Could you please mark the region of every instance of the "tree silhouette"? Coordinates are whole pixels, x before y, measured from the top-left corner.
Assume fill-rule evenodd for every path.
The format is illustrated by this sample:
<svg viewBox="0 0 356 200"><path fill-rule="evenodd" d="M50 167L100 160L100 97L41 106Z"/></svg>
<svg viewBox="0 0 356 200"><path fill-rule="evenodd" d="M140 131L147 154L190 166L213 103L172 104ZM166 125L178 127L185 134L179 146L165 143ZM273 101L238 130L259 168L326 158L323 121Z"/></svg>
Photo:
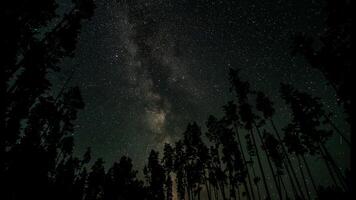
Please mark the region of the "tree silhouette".
<svg viewBox="0 0 356 200"><path fill-rule="evenodd" d="M223 155L222 159L226 166L226 169L228 173L229 183L231 188L230 191L230 198L233 197L233 199L236 199L236 191L234 191L239 189L239 184L245 182L246 176L246 167L244 162L243 161L241 153L239 149L239 146L237 142L234 137L233 132L232 130L226 127L224 127L224 133L221 138L221 141L223 145L222 151ZM248 190L245 186L246 192L246 194L249 198Z"/></svg>
<svg viewBox="0 0 356 200"><path fill-rule="evenodd" d="M125 200L133 199L142 200L146 198L146 191L144 187L142 181L138 180L137 175L137 171L133 169L132 160L126 156L122 156L119 163L114 163L112 167L108 171L105 178L105 200L116 200L120 199Z"/></svg>
<svg viewBox="0 0 356 200"><path fill-rule="evenodd" d="M145 165L144 173L146 177L148 184L148 199L157 200L163 200L165 199L164 188L164 184L166 180L165 173L163 166L160 164L159 157L159 153L153 150L151 150L148 160L148 163L146 167Z"/></svg>
<svg viewBox="0 0 356 200"><path fill-rule="evenodd" d="M209 116L208 120L206 123L208 130L206 134L206 135L210 141L214 144L214 146L210 148L210 152L212 159L213 167L212 165L211 174L211 179L213 186L220 190L223 200L227 199L226 194L225 187L227 180L227 179L226 175L222 166L222 159L220 155L221 146L223 146L221 139L223 136L225 130L224 129L219 122L217 118L213 116Z"/></svg>
<svg viewBox="0 0 356 200"><path fill-rule="evenodd" d="M274 165L276 170L274 174L276 181L280 182L281 185L285 185L283 180L282 175L284 175L284 168L283 164L284 160L284 155L282 151L282 146L281 142L276 139L272 134L268 132L264 129L263 132L263 148L267 153ZM276 186L280 188L280 185ZM287 191L283 191L285 192L286 195ZM286 198L289 196L287 194ZM278 189L281 190L281 188Z"/></svg>
<svg viewBox="0 0 356 200"><path fill-rule="evenodd" d="M322 125L321 119L324 112L318 98L314 98L307 94L294 89L289 85L282 84L281 89L282 97L291 108L293 115L292 122L286 130L289 135L293 134L295 139L289 138L289 142L296 142L296 139L299 140L299 147L301 151L297 151L297 153L304 162L305 165L311 179L312 177L304 155L306 153L313 155L320 154L325 162L330 174L333 178L335 184L338 185L334 177L333 173L335 173L340 182L341 186L346 190L347 184L346 186L345 178L337 165L325 146L325 142L332 135L332 131L324 129L321 125ZM313 184L314 189L317 190L316 185Z"/></svg>
<svg viewBox="0 0 356 200"><path fill-rule="evenodd" d="M165 173L166 179L166 195L165 195L167 200L172 200L173 198L173 185L172 176L171 174L174 170L174 157L175 157L173 148L170 144L166 143L164 146L164 148L163 152L164 152L162 160L163 166L165 170L166 174Z"/></svg>
<svg viewBox="0 0 356 200"><path fill-rule="evenodd" d="M352 97L352 77L351 73L352 63L351 47L352 19L351 1L344 0L340 1L334 0L328 0L326 3L326 10L328 14L326 21L326 28L324 33L316 38L305 33L301 33L294 37L294 42L293 53L296 54L298 53L303 55L312 67L322 72L322 73L336 92L339 98L340 103L342 103L345 109L345 112L352 116L351 109ZM315 41L321 42L321 48L315 48L314 46Z"/></svg>
<svg viewBox="0 0 356 200"><path fill-rule="evenodd" d="M248 94L250 93L249 84L248 82L244 81L242 81L239 77L239 72L238 70L230 69L230 80L232 89L234 89L237 98L239 103L239 115L241 118L241 123L242 121L244 127L250 134L251 140L255 150L256 156L261 174L266 194L268 199L272 199L270 193L266 179L266 177L260 156L260 154L257 146L257 142L255 138L255 134L253 130L253 126L255 125L256 115L253 114L251 105L248 102ZM260 136L257 126L256 128L258 132L257 134Z"/></svg>
<svg viewBox="0 0 356 200"><path fill-rule="evenodd" d="M277 139L272 136L274 135L269 134L267 139L271 139L272 144L268 141L265 142L267 149L271 152L272 150L272 159L274 162L278 161L277 167L279 170L282 166L280 164L280 160L282 161L284 166L286 170L295 196L298 196L298 191L300 196L304 196L302 191L293 165L285 147L282 143L282 138L274 122L273 117L275 113L275 109L273 107L273 103L264 93L259 91L256 97L256 109L262 113L264 119L269 121L273 129ZM278 146L282 152L278 152L277 148ZM267 145L272 145L268 147ZM277 149L277 152L273 152L276 151ZM295 183L297 186L296 188Z"/></svg>
<svg viewBox="0 0 356 200"><path fill-rule="evenodd" d="M185 176L185 155L183 142L180 140L176 142L175 147L175 151L174 166L174 170L176 174L177 184L177 189L178 197L180 200L185 199L186 180Z"/></svg>
<svg viewBox="0 0 356 200"><path fill-rule="evenodd" d="M347 114L347 120L351 128L351 133L354 133L354 119L352 111L352 90L353 81L352 68L352 55L351 51L352 19L351 1L345 0L340 1L334 0L328 0L326 3L326 8L325 10L328 14L326 21L326 26L322 35L315 36L305 33L300 33L294 37L293 54L301 54L309 63L312 67L320 71L324 76L336 93L338 102L343 105L345 113ZM351 142L331 123L335 131L351 146ZM351 139L356 138L351 135ZM318 48L315 47L318 42ZM351 149L354 154L354 148ZM332 122L329 118L327 121ZM325 115L327 119L329 117Z"/></svg>
<svg viewBox="0 0 356 200"><path fill-rule="evenodd" d="M244 167L243 173L241 173L242 177L247 176L249 184L249 189L248 187L245 179L239 180L242 181L245 188L246 194L248 198L250 198L255 199L254 192L252 184L252 180L251 178L250 171L247 165L248 163L246 159L246 158L243 147L242 148L242 143L239 130L238 130L241 125L238 114L237 113L237 106L231 100L227 105L223 106L223 107L225 114L225 121L232 126L235 132L236 139L238 144L239 150L241 153L242 158L243 162L242 164Z"/></svg>
<svg viewBox="0 0 356 200"><path fill-rule="evenodd" d="M84 198L86 200L100 200L104 199L104 195L105 175L105 170L103 164L104 163L102 159L98 159L94 164L91 169L91 171L88 176L86 190Z"/></svg>
<svg viewBox="0 0 356 200"><path fill-rule="evenodd" d="M185 150L186 157L185 158L185 169L186 173L187 187L188 195L189 199L196 199L196 197L200 200L201 186L203 183L204 174L205 172L204 168L204 164L201 159L204 159L204 152L207 152L207 149L203 143L201 137L202 133L200 128L195 122L188 125L184 133L183 142Z"/></svg>
<svg viewBox="0 0 356 200"><path fill-rule="evenodd" d="M60 95L55 95L47 75L59 71L58 65L64 57L73 56L77 38L83 20L91 17L94 7L92 1L88 0L82 1L73 1L73 8L63 19L58 19L56 14L57 2L52 0L31 2L27 1L16 0L2 3L0 10L0 22L6 28L2 31L0 40L1 70L1 76L0 93L5 101L1 104L0 141L0 184L5 186L0 192L5 199L60 199L61 197L70 199L81 194L83 187L79 185L81 178L76 176L82 169L82 161L72 156L73 144L72 134L77 111L84 106L78 88L65 88ZM60 21L53 29L50 25L56 18Z"/></svg>

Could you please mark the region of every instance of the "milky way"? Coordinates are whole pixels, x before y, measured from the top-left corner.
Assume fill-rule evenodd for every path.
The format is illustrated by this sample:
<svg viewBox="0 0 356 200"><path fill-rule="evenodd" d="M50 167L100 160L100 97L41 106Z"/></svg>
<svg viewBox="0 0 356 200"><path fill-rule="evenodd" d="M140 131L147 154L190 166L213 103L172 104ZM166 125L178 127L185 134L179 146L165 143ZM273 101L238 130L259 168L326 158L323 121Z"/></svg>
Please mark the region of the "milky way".
<svg viewBox="0 0 356 200"><path fill-rule="evenodd" d="M141 110L138 123L143 123L144 129L159 147L166 142L172 142L172 137L175 131L168 127L169 120L176 120L177 117L176 112L172 112L172 97L178 96L184 93L186 98L188 94L197 95L200 90L191 75L186 71L193 66L181 55L179 55L179 49L178 42L179 38L175 38L169 29L169 24L163 22L157 14L161 7L157 7L160 2L143 1L145 2L118 3L116 10L118 21L114 23L119 29L118 33L122 47L115 56L123 61L119 67L123 68L124 73L126 80L126 88L122 88L132 102L131 107L135 102ZM177 110L182 108L173 108ZM196 91L195 93L190 91Z"/></svg>

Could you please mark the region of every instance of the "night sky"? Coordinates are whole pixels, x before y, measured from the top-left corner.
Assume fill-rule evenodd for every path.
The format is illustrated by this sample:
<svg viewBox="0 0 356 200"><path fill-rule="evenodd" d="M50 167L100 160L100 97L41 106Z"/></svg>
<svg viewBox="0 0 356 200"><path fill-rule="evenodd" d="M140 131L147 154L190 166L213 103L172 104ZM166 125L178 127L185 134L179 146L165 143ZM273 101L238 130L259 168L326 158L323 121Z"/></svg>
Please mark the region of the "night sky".
<svg viewBox="0 0 356 200"><path fill-rule="evenodd" d="M280 82L290 83L302 90L323 98L326 107L335 113L334 117L341 129L348 129L343 122L342 110L336 103L335 95L319 72L311 69L302 57L291 56L292 35L303 31L318 36L324 29L325 15L322 2L314 0L238 0L234 1L222 0L135 0L122 1L106 0L96 0L97 7L94 17L83 25L78 44L75 58L66 60L63 64L64 71L55 78L62 83L75 70L71 84L80 86L86 107L79 114L75 133L76 151L79 155L91 146L94 158L103 157L107 167L124 155L130 156L139 171L143 168L151 148L160 150L165 142L173 142L181 137L188 122L196 121L203 126L209 114L221 116L221 106L233 98L229 91L228 72L229 67L241 69L242 79L250 81L253 89L262 90L275 101L277 112L277 121L280 128L286 123L282 120L288 115L288 111L277 95ZM347 149L337 137L329 143L337 159L347 163L349 154ZM61 0L62 10L69 9L70 1Z"/></svg>

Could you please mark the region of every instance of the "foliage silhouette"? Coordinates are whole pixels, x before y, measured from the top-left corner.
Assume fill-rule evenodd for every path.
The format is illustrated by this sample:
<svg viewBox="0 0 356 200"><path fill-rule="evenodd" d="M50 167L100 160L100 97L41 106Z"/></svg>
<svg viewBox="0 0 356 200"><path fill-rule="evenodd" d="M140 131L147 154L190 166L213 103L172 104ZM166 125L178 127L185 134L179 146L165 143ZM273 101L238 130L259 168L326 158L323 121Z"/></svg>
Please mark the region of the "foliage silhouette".
<svg viewBox="0 0 356 200"><path fill-rule="evenodd" d="M326 10L328 14L326 21L327 26L325 31L319 38L303 33L298 34L294 38L293 53L302 55L307 59L311 66L320 71L324 75L336 92L339 98L340 103L342 103L345 109L345 111L351 118L352 88L353 79L351 71L352 66L351 43L352 14L351 5L351 1L345 0L337 1L339 0L327 0ZM321 47L316 48L314 43L321 42Z"/></svg>
<svg viewBox="0 0 356 200"><path fill-rule="evenodd" d="M81 197L84 189L81 183L86 177L83 165L86 161L73 157L73 139L71 135L74 130L74 122L77 117L77 111L84 107L78 87L64 88L60 95L55 95L47 75L60 71L58 65L64 57L73 56L82 21L91 17L93 13L94 5L91 0L78 0L72 2L72 9L61 19L56 14L57 2L52 0L30 2L21 0L3 2L0 11L0 22L6 28L2 31L0 40L1 70L0 94L5 101L1 104L0 141L0 185L3 185L0 192L5 199L76 199ZM50 25L55 20L60 21L54 27Z"/></svg>

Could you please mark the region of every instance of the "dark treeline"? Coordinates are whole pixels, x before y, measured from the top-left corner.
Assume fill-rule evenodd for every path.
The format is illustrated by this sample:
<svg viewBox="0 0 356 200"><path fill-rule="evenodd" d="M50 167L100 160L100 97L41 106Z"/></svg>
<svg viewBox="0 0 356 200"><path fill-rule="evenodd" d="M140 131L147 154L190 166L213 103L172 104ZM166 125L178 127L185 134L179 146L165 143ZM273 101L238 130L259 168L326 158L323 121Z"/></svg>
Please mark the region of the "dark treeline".
<svg viewBox="0 0 356 200"><path fill-rule="evenodd" d="M222 107L223 115L219 117L209 116L205 122L206 132L202 131L201 127L195 122L188 124L181 140L165 145L162 152L151 150L146 165L143 170L144 180L140 180L130 158L125 156L106 170L103 165L104 161L98 158L90 167L90 149L80 158L73 155L74 141L73 142L74 126L78 111L84 107L79 88L69 86L70 76L65 84L55 91L48 78L48 73L56 73L60 71L59 64L66 57L73 57L76 43L82 21L91 18L95 6L91 0L73 0L72 8L59 19L56 13L57 3L53 0L41 0L35 1L13 0L2 2L0 9L0 22L4 28L1 32L1 82L0 91L3 100L1 104L0 143L0 198L12 200L23 199L31 199L122 200L131 199L164 200L181 199L198 200L202 199L215 200L249 199L253 200L276 199L346 199L351 187L349 171L340 169L340 164L333 156L326 144L333 134L342 137L345 145L351 146L349 134L341 131L333 121L328 110L324 109L320 98L314 97L287 84L281 84L279 89L280 97L291 112L287 125L278 123L274 104L266 94L251 89L249 83L241 78L238 70L230 69L229 75L231 88L235 98ZM297 36L295 42L295 51L305 56L312 66L320 70L335 90L340 102L344 107L346 113L351 119L351 83L350 25L350 13L349 1L336 1L330 1L330 13L327 32L320 39L323 44L318 50L313 49L313 41L319 39L304 34ZM321 160L329 174L330 185L323 185L318 182L318 174L313 173L311 166L315 160ZM54 18L57 23L53 25Z"/></svg>

